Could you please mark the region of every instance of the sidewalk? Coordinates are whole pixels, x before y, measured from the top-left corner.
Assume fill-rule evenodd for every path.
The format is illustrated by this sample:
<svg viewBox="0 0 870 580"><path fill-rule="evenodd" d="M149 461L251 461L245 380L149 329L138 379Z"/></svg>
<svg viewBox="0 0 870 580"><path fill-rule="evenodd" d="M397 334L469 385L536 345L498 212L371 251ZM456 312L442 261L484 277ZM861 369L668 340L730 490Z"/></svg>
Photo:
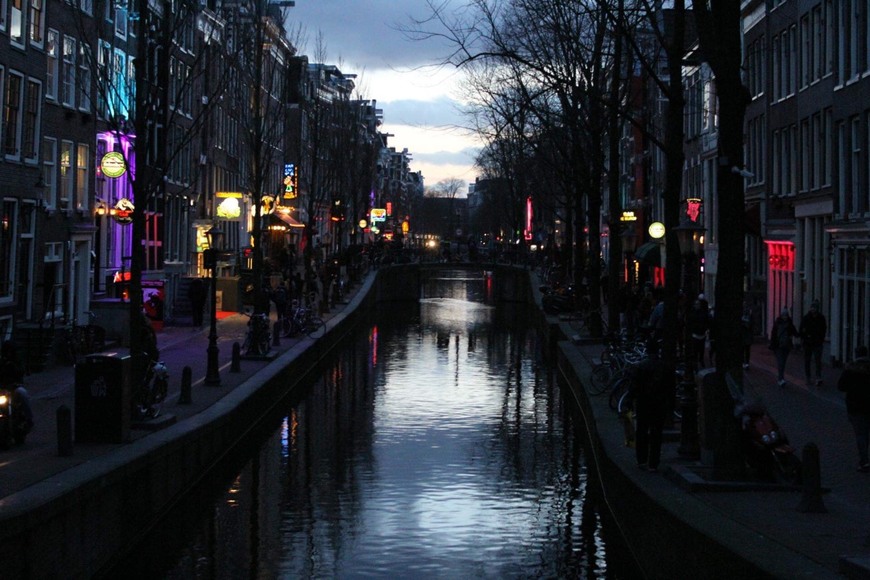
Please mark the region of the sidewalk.
<svg viewBox="0 0 870 580"><path fill-rule="evenodd" d="M235 373L230 372L233 342L243 343L249 318L243 314L235 314L218 321L217 328L221 386L208 386L204 384L207 363L206 352L208 344L209 324L204 324L202 328L186 327L166 327L157 334L161 358L166 363L170 373L169 391L160 416L147 427L131 429L131 439L136 440L164 427L191 417L212 405L267 365L269 361L241 359L241 372ZM25 386L31 397L36 424L23 445L0 452L0 505L7 496L74 467L123 447L126 444L74 444L72 457L61 457L58 453L57 410L63 405L72 410L75 422L75 371L73 366L56 366L25 377ZM191 368L191 404L179 404L183 367ZM272 348L276 355L280 355L311 339L303 336L282 339ZM344 304L340 304L322 316L327 322L343 310ZM352 291L350 298L360 289L358 284ZM274 311L271 316L274 324L275 316Z"/></svg>
<svg viewBox="0 0 870 580"><path fill-rule="evenodd" d="M843 394L837 391L836 384L841 370L828 366L823 368L823 385L819 387L805 385L803 352L793 351L787 362L786 386L778 387L776 377L776 362L772 353L764 344L755 344L752 350L750 368L743 373L746 399L762 402L787 435L800 456L805 445L812 442L819 447L825 513L803 513L796 510L803 491L767 491L687 490L686 495L703 503L710 514L725 518L761 538L820 565L835 577L849 569L851 578L870 578L870 474L857 472L858 459L854 435L846 415ZM606 453L614 456L621 469L644 485L664 503L668 502L676 484L670 481L663 487L653 479L664 480L669 467L679 469L688 463L677 454L678 442L667 442L663 445L661 474L642 473L634 464L634 450L626 447L614 438ZM602 349L601 345L582 343L574 346L588 363L596 360ZM702 518L701 526L706 526L711 537L726 533ZM605 409L598 427L608 423ZM721 541L735 543L734 533ZM619 423L614 413L610 412L614 424ZM775 558L770 554L762 554L758 557Z"/></svg>

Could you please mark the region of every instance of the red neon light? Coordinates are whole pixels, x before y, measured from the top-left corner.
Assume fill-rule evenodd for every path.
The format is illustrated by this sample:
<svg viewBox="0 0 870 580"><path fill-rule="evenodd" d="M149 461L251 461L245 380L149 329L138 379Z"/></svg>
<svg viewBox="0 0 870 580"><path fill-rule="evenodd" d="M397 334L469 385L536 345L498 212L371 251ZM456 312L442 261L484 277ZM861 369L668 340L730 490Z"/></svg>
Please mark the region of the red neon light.
<svg viewBox="0 0 870 580"><path fill-rule="evenodd" d="M793 242L785 241L765 241L768 251L768 261L770 270L785 271L789 272L794 271L795 261L795 247Z"/></svg>
<svg viewBox="0 0 870 580"><path fill-rule="evenodd" d="M691 198L686 200L687 207L686 208L686 214L692 222L697 222L700 212L702 203L700 199Z"/></svg>

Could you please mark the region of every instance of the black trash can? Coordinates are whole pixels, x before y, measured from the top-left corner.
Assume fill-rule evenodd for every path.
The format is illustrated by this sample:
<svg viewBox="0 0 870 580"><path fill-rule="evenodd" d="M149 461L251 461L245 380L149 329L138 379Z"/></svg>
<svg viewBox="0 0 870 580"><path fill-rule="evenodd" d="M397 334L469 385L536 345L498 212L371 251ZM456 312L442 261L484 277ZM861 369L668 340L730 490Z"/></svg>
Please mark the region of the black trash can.
<svg viewBox="0 0 870 580"><path fill-rule="evenodd" d="M118 353L107 355L89 355L75 366L75 442L106 443L120 443L129 441L131 425L131 388L132 356Z"/></svg>

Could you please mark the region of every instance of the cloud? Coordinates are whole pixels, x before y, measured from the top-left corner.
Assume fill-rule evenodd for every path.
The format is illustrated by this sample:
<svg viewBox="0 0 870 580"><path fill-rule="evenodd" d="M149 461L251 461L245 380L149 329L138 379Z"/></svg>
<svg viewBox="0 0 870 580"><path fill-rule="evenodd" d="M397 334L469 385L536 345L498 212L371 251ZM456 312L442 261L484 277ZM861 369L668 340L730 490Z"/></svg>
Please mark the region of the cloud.
<svg viewBox="0 0 870 580"><path fill-rule="evenodd" d="M448 127L461 129L465 120L458 109L458 103L447 97L439 97L432 101L421 100L399 100L378 102L385 106L384 113L384 121L397 124L428 127Z"/></svg>
<svg viewBox="0 0 870 580"><path fill-rule="evenodd" d="M322 33L326 62L340 66L343 73L355 73L358 97L377 100L377 107L383 109L383 132L391 134L388 144L398 150L407 149L412 156L411 169L422 173L426 184L433 185L443 179L454 177L473 182L476 174L473 165L476 151L480 146L479 140L463 128L465 121L459 111L458 90L463 77L457 70L435 66L447 50L436 42L411 40L400 29L412 27L412 18L423 19L429 15L428 2L424 0L299 0L288 12L287 27L292 31L300 25L307 34L307 44L298 48L314 60L318 33Z"/></svg>
<svg viewBox="0 0 870 580"><path fill-rule="evenodd" d="M370 69L403 69L436 62L443 49L436 42L413 40L400 30L411 26L412 18L423 19L430 13L425 0L298 0L295 7L289 10L287 20L290 30L297 23L302 23L308 34L308 46L302 48L310 55L314 50L318 33L322 33L327 57L334 63L342 61L354 67Z"/></svg>

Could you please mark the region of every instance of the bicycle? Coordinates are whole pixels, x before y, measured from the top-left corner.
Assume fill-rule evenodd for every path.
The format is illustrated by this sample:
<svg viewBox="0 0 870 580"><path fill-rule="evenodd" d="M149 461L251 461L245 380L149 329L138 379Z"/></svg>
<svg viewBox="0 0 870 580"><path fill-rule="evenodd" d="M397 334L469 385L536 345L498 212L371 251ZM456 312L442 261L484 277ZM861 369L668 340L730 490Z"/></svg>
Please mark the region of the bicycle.
<svg viewBox="0 0 870 580"><path fill-rule="evenodd" d="M163 403L167 397L169 372L165 362L150 360L143 381L133 395L133 409L134 417L140 419L153 419L160 415Z"/></svg>
<svg viewBox="0 0 870 580"><path fill-rule="evenodd" d="M325 333L325 322L319 317L315 315L312 308L300 305L294 300L292 309L289 315L283 316L279 326L282 337L290 337L301 333L315 339L322 337Z"/></svg>
<svg viewBox="0 0 870 580"><path fill-rule="evenodd" d="M254 313L249 315L248 327L242 349L246 355L253 356L263 356L267 354L271 348L271 341L270 322L266 313Z"/></svg>
<svg viewBox="0 0 870 580"><path fill-rule="evenodd" d="M74 323L70 326L66 335L66 352L68 360L74 365L81 357L101 351L105 348L105 337L106 333L105 328L94 323L96 318L96 314L90 311L83 312L89 317L89 322L85 325L78 325Z"/></svg>
<svg viewBox="0 0 870 580"><path fill-rule="evenodd" d="M566 315L562 318L567 321L572 330L578 333L584 329L588 330L593 328L596 322L600 324L600 328L603 334L608 334L607 325L601 310L597 309L585 308L587 309L581 309L574 313Z"/></svg>

